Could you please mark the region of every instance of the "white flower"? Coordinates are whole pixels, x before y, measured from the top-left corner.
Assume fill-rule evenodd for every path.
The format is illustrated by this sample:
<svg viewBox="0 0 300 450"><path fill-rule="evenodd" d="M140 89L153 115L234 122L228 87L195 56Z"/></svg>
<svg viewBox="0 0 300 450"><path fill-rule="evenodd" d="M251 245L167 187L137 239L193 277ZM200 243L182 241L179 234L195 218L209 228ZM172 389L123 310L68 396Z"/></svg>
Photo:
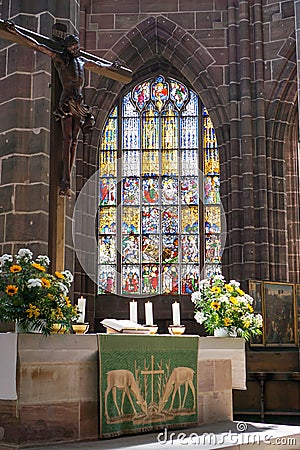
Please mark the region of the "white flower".
<svg viewBox="0 0 300 450"><path fill-rule="evenodd" d="M67 295L69 290L68 290L67 286L63 283L62 282L58 282L57 285L60 289L64 295Z"/></svg>
<svg viewBox="0 0 300 450"><path fill-rule="evenodd" d="M240 283L234 280L230 280L229 284L237 289L238 288L240 287Z"/></svg>
<svg viewBox="0 0 300 450"><path fill-rule="evenodd" d="M48 256L44 255L40 255L36 258L36 262L37 262L43 265L48 266L49 266L50 262L50 258L49 260Z"/></svg>
<svg viewBox="0 0 300 450"><path fill-rule="evenodd" d="M33 253L28 249L20 249L18 252L18 254L16 256L17 261L22 258L23 258L27 261L30 261L32 259Z"/></svg>
<svg viewBox="0 0 300 450"><path fill-rule="evenodd" d="M223 295L221 296L220 296L218 300L221 302L229 303L229 299L227 295Z"/></svg>
<svg viewBox="0 0 300 450"><path fill-rule="evenodd" d="M4 265L7 262L12 262L13 260L13 259L12 255L8 254L3 254L0 258L0 266Z"/></svg>
<svg viewBox="0 0 300 450"><path fill-rule="evenodd" d="M219 274L215 275L213 278L213 281L218 280L224 281L225 279L223 275L217 275Z"/></svg>
<svg viewBox="0 0 300 450"><path fill-rule="evenodd" d="M245 298L246 302L252 305L254 300L253 299L249 294L245 294L243 297Z"/></svg>
<svg viewBox="0 0 300 450"><path fill-rule="evenodd" d="M27 286L30 288L37 287L41 287L42 285L42 281L40 279L36 278L34 279L29 279L27 283Z"/></svg>
<svg viewBox="0 0 300 450"><path fill-rule="evenodd" d="M202 324L206 319L206 317L203 312L199 312L199 310L195 315L194 317L196 321L200 324Z"/></svg>
<svg viewBox="0 0 300 450"><path fill-rule="evenodd" d="M191 300L194 304L195 303L200 300L201 300L202 296L200 292L198 291L194 292L193 292L191 296Z"/></svg>
<svg viewBox="0 0 300 450"><path fill-rule="evenodd" d="M69 270L66 270L62 272L62 274L65 278L65 281L69 284L71 284L72 283L74 278L72 274Z"/></svg>
<svg viewBox="0 0 300 450"><path fill-rule="evenodd" d="M261 314L256 314L254 317L254 321L256 326L258 327L262 327L263 323L263 319Z"/></svg>

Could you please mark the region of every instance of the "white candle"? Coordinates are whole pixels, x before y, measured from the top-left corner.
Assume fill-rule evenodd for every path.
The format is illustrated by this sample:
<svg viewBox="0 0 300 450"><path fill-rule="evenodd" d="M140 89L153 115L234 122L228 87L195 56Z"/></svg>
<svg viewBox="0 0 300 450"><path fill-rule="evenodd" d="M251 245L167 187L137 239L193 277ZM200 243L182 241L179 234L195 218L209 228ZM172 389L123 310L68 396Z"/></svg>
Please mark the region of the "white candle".
<svg viewBox="0 0 300 450"><path fill-rule="evenodd" d="M180 304L178 302L174 302L172 305L173 324L177 326L180 325Z"/></svg>
<svg viewBox="0 0 300 450"><path fill-rule="evenodd" d="M133 301L130 302L130 321L137 323L138 323L137 306L137 302L133 300Z"/></svg>
<svg viewBox="0 0 300 450"><path fill-rule="evenodd" d="M146 325L153 325L153 315L152 302L149 301L145 303L145 315Z"/></svg>
<svg viewBox="0 0 300 450"><path fill-rule="evenodd" d="M82 298L84 297L82 295L78 300L78 309L79 315L77 321L79 323L84 323L85 321L85 314L86 302L86 298Z"/></svg>

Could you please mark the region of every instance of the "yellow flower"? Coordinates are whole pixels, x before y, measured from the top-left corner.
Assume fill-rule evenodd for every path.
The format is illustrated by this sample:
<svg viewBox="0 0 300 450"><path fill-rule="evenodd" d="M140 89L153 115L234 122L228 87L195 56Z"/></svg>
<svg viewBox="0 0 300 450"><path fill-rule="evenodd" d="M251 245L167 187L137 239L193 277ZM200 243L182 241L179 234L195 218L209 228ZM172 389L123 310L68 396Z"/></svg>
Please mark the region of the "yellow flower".
<svg viewBox="0 0 300 450"><path fill-rule="evenodd" d="M249 328L250 324L251 324L250 320L246 319L247 320L243 320L243 325L244 323L245 328Z"/></svg>
<svg viewBox="0 0 300 450"><path fill-rule="evenodd" d="M52 285L51 284L49 280L45 278L41 278L42 286L46 288L48 288Z"/></svg>
<svg viewBox="0 0 300 450"><path fill-rule="evenodd" d="M65 278L63 274L60 272L56 271L55 274L56 277L60 279L64 279Z"/></svg>
<svg viewBox="0 0 300 450"><path fill-rule="evenodd" d="M12 265L10 268L10 272L15 273L20 272L22 269L22 267L18 265Z"/></svg>
<svg viewBox="0 0 300 450"><path fill-rule="evenodd" d="M45 267L37 263L32 263L32 265L31 263L32 267L36 268L36 269L41 271L44 272L46 271Z"/></svg>
<svg viewBox="0 0 300 450"><path fill-rule="evenodd" d="M233 292L234 290L233 286L229 285L230 284L225 284L225 288L227 292Z"/></svg>
<svg viewBox="0 0 300 450"><path fill-rule="evenodd" d="M231 296L230 298L230 302L234 305L238 305L238 301L235 297Z"/></svg>
<svg viewBox="0 0 300 450"><path fill-rule="evenodd" d="M232 321L232 319L225 317L224 320L224 325L227 326L231 325Z"/></svg>
<svg viewBox="0 0 300 450"><path fill-rule="evenodd" d="M253 313L254 311L253 307L251 306L253 305L247 304L247 306L250 312Z"/></svg>
<svg viewBox="0 0 300 450"><path fill-rule="evenodd" d="M218 310L219 310L221 305L219 302L213 301L213 303L212 301L210 305L213 309Z"/></svg>
<svg viewBox="0 0 300 450"><path fill-rule="evenodd" d="M57 307L56 312L56 317L58 318L62 318L63 316L63 315L62 311L60 307Z"/></svg>
<svg viewBox="0 0 300 450"><path fill-rule="evenodd" d="M245 295L245 292L239 288L235 291L237 291L237 293L241 296Z"/></svg>
<svg viewBox="0 0 300 450"><path fill-rule="evenodd" d="M40 314L40 309L30 303L29 302L29 307L26 311L26 314L27 312L29 318L33 318L31 317L37 318Z"/></svg>
<svg viewBox="0 0 300 450"><path fill-rule="evenodd" d="M14 285L8 285L5 290L6 293L11 296L15 295L18 291L18 287Z"/></svg>
<svg viewBox="0 0 300 450"><path fill-rule="evenodd" d="M65 296L64 299L65 297L66 304L68 307L72 306L71 301L70 303L69 297Z"/></svg>
<svg viewBox="0 0 300 450"><path fill-rule="evenodd" d="M217 286L213 286L211 289L212 292L219 294L221 292L221 288Z"/></svg>

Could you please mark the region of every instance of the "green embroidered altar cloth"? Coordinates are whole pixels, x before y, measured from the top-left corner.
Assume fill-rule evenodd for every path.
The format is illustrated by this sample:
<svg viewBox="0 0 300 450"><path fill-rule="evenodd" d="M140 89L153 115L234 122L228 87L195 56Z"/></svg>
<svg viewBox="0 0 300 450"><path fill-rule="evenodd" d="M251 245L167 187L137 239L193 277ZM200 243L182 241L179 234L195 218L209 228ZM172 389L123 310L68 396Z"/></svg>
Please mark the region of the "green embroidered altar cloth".
<svg viewBox="0 0 300 450"><path fill-rule="evenodd" d="M99 338L100 404L100 438L106 438L123 434L137 433L143 431L149 431L166 427L171 428L197 425L197 378L198 336L174 336L111 334L100 334Z"/></svg>

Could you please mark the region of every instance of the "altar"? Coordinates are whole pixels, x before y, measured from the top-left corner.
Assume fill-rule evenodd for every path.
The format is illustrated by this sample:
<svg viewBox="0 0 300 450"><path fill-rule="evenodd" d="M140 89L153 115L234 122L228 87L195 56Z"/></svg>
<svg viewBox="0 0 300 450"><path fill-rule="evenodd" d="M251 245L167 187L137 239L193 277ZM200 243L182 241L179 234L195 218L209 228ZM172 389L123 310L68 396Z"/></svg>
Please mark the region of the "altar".
<svg viewBox="0 0 300 450"><path fill-rule="evenodd" d="M232 420L232 391L233 387L232 364L238 356L240 369L244 363L244 340L239 338L209 338L185 335L180 337L170 336L145 336L127 335L111 336L98 334L74 335L55 335L47 337L36 334L26 334L2 333L0 337L0 349L2 361L0 372L0 449L19 449L35 444L96 440L115 435L133 433L162 428L168 423L168 427L178 427ZM133 358L129 365L127 356L118 362L107 349L110 345L111 351L118 350L120 356L122 349L131 349ZM144 340L151 353L143 356L134 351L134 347ZM128 398L128 390L118 390L120 380L134 386ZM244 388L244 371L239 369L239 388ZM194 365L191 349L197 347L199 352ZM106 348L106 360L101 351L105 341L109 344ZM183 371L186 383L179 381ZM102 365L106 368L101 376ZM223 352L218 348L223 345ZM234 351L229 351L231 345ZM170 351L165 354L166 348Z"/></svg>

